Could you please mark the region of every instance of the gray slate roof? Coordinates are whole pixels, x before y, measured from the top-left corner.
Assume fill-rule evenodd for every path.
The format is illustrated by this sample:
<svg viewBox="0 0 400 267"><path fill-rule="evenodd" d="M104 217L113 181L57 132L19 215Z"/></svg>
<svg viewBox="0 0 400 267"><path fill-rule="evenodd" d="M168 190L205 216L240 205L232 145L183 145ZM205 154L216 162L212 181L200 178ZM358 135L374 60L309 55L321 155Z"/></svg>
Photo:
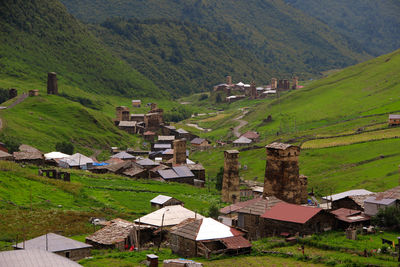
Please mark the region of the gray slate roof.
<svg viewBox="0 0 400 267"><path fill-rule="evenodd" d="M396 114L390 114L389 117L389 119L400 119L400 115Z"/></svg>
<svg viewBox="0 0 400 267"><path fill-rule="evenodd" d="M110 157L113 158L128 159L135 159L135 157L128 153L124 151L120 152Z"/></svg>
<svg viewBox="0 0 400 267"><path fill-rule="evenodd" d="M28 250L17 250L0 252L0 266L15 267L55 267L53 266L62 267L77 267L81 265L65 257L44 250L34 249L30 249Z"/></svg>
<svg viewBox="0 0 400 267"><path fill-rule="evenodd" d="M156 197L149 201L152 203L157 204L161 204L161 205L168 201L168 200L172 199L172 197L163 195L159 195Z"/></svg>
<svg viewBox="0 0 400 267"><path fill-rule="evenodd" d="M47 236L48 251L52 252L56 252L69 250L73 250L85 248L91 248L92 246L88 244L77 241L60 235L53 233L48 233ZM37 249L46 250L46 235L44 235L25 241L25 250L32 249ZM17 248L23 248L23 242L17 244ZM15 245L12 246L15 247Z"/></svg>

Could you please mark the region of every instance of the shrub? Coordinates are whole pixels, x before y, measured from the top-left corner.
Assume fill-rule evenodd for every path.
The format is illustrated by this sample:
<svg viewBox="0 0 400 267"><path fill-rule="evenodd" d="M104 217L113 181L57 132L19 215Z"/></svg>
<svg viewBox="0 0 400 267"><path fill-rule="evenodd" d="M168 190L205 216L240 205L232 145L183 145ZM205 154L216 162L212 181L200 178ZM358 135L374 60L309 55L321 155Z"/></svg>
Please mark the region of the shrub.
<svg viewBox="0 0 400 267"><path fill-rule="evenodd" d="M396 207L389 207L385 209L380 209L377 215L372 218L371 221L374 224L383 227L397 231L400 231L400 209Z"/></svg>
<svg viewBox="0 0 400 267"><path fill-rule="evenodd" d="M218 191L222 190L223 172L224 173L223 167L220 167L220 169L216 176L216 185L215 185L217 190L220 190Z"/></svg>
<svg viewBox="0 0 400 267"><path fill-rule="evenodd" d="M57 151L71 155L72 155L74 151L74 147L73 144L65 141L61 142L56 143L55 148Z"/></svg>

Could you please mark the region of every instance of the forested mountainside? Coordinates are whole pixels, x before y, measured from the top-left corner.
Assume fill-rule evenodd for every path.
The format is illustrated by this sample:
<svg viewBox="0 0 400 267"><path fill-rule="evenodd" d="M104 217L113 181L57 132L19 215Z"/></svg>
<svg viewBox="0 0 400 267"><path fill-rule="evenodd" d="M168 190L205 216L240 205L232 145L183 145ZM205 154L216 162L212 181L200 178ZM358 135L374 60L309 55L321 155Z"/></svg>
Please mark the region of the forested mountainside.
<svg viewBox="0 0 400 267"><path fill-rule="evenodd" d="M214 84L225 82L225 75L231 75L236 82L242 81L247 82L254 80L259 84L269 83L269 78L277 73L270 69L253 54L240 46L227 35L220 32L210 32L205 28L185 22L172 21L165 19L140 21L133 19L111 19L98 26L91 27L92 32L99 38L117 55L154 82L159 87L165 90L169 90L175 96L211 89Z"/></svg>
<svg viewBox="0 0 400 267"><path fill-rule="evenodd" d="M370 54L375 55L385 54L400 48L400 1L396 0L382 0L378 1L372 0L354 0L350 1L342 0L329 1L321 0L284 0L289 4L295 8L299 9L310 16L316 17L338 32L348 37L358 41Z"/></svg>
<svg viewBox="0 0 400 267"><path fill-rule="evenodd" d="M255 55L272 70L284 76L295 74L301 77L308 77L317 75L323 70L341 68L367 59L369 56L358 43L338 34L323 23L288 5L282 0L252 0L246 1L224 0L159 0L137 1L121 0L117 1L101 0L62 0L70 12L78 18L86 22L100 23L111 17L120 17L141 19L158 19L163 18L190 22L205 27L211 31L222 32L232 38L242 47L248 50Z"/></svg>
<svg viewBox="0 0 400 267"><path fill-rule="evenodd" d="M138 96L149 95L154 96L166 94L160 91L151 81L124 62L110 53L93 34L88 31L86 26L82 24L71 15L58 0L5 0L0 2L0 77L12 77L16 80L42 80L45 87L48 71L56 71L61 84L70 84L90 93L111 95Z"/></svg>

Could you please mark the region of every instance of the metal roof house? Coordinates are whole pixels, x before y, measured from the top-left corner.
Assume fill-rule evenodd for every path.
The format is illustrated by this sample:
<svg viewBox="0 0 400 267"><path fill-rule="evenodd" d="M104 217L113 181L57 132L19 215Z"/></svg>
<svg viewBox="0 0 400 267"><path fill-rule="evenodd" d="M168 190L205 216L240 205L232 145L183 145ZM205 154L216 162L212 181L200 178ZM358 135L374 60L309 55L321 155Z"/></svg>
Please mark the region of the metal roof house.
<svg viewBox="0 0 400 267"><path fill-rule="evenodd" d="M181 201L169 196L161 195L159 195L151 200L150 199L151 207L154 208L159 209L167 206L176 205L182 205L182 207L184 203Z"/></svg>
<svg viewBox="0 0 400 267"><path fill-rule="evenodd" d="M0 252L0 265L10 267L55 267L53 266L62 267L76 267L83 266L75 262L66 258L50 252L43 250L37 249L21 250L7 251Z"/></svg>
<svg viewBox="0 0 400 267"><path fill-rule="evenodd" d="M171 182L178 182L192 184L193 186L194 182L195 176L190 169L186 166L182 165L183 166L177 166L173 167L170 169L158 170L158 173L163 180Z"/></svg>
<svg viewBox="0 0 400 267"><path fill-rule="evenodd" d="M37 237L27 241L18 243L17 245L13 245L14 249L18 250L23 249L27 250L34 249L49 251L73 260L78 260L90 256L90 253L92 246L60 235L53 233L48 233L48 234Z"/></svg>
<svg viewBox="0 0 400 267"><path fill-rule="evenodd" d="M173 252L184 257L191 257L202 256L209 258L211 254L220 254L224 253L229 254L239 254L250 253L252 244L248 240L243 237L244 233L233 228L225 225L211 218L203 218L198 220L190 219L185 221L173 228L170 234L170 245Z"/></svg>

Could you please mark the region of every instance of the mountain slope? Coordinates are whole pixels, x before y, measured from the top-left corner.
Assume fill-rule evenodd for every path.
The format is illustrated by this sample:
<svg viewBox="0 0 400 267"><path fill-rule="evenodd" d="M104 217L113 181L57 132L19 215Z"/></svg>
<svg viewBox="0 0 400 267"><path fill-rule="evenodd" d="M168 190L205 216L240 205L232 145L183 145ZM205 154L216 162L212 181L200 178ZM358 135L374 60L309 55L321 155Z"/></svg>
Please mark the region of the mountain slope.
<svg viewBox="0 0 400 267"><path fill-rule="evenodd" d="M400 2L396 0L383 0L379 1L371 0L354 0L350 1L342 0L331 1L317 0L285 0L287 3L309 15L317 18L325 23L338 32L343 34L348 37L358 41L368 52L376 56L394 51L400 47Z"/></svg>
<svg viewBox="0 0 400 267"><path fill-rule="evenodd" d="M188 23L166 20L150 20L145 21L114 19L107 21L100 26L91 27L92 32L99 38L117 55L154 82L159 87L165 90L174 89L170 94L178 95L208 90L214 85L225 81L224 76L231 75L236 83L240 80L247 82L255 79L259 84L268 82L269 77L276 74L257 58L247 50L242 48L225 34L211 32L204 28Z"/></svg>
<svg viewBox="0 0 400 267"><path fill-rule="evenodd" d="M20 80L46 80L47 72L52 71L57 72L61 83L67 83L81 88L82 90L96 94L123 95L127 96L138 95L149 95L156 96L161 94L157 87L150 81L121 60L112 56L86 28L67 12L64 6L55 0L40 1L36 0L20 0L14 1L6 0L0 2L0 77L13 77Z"/></svg>
<svg viewBox="0 0 400 267"><path fill-rule="evenodd" d="M85 21L100 22L109 17L118 16L141 19L164 18L190 22L204 26L213 31L219 31L231 36L243 47L248 49L263 61L268 67L285 76L295 73L303 77L317 74L322 70L344 67L366 59L368 56L358 44L347 39L333 31L323 23L306 15L298 10L285 4L282 0L271 1L259 0L240 1L228 0L217 1L213 0L163 0L133 1L123 0L119 1L99 0L61 0L72 14Z"/></svg>

